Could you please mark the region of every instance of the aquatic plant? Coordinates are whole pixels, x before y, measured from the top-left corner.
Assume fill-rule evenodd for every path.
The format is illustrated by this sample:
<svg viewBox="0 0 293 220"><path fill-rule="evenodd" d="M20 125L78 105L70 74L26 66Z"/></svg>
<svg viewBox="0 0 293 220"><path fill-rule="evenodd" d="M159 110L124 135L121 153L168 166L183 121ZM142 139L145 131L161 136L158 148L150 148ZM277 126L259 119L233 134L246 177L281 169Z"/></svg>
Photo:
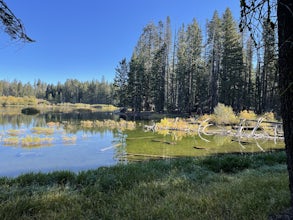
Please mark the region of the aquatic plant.
<svg viewBox="0 0 293 220"><path fill-rule="evenodd" d="M18 129L9 129L8 131L7 129L7 134L11 136L17 136L23 133L25 131Z"/></svg>
<svg viewBox="0 0 293 220"><path fill-rule="evenodd" d="M21 145L25 147L40 146L46 144L50 144L53 140L53 138L51 137L45 137L33 136L29 135L21 139Z"/></svg>
<svg viewBox="0 0 293 220"><path fill-rule="evenodd" d="M52 135L54 132L54 128L50 127L34 127L30 130L34 133L39 134Z"/></svg>
<svg viewBox="0 0 293 220"><path fill-rule="evenodd" d="M84 120L80 122L82 127L86 128L90 128L94 127L94 121L86 120Z"/></svg>
<svg viewBox="0 0 293 220"><path fill-rule="evenodd" d="M75 143L77 139L78 138L74 135L72 136L66 135L68 136L64 135L62 137L63 142L68 143Z"/></svg>
<svg viewBox="0 0 293 220"><path fill-rule="evenodd" d="M161 121L155 125L157 130L175 130L188 132L192 132L197 131L198 127L198 123L190 123L190 121L182 118L163 118L165 119L161 119Z"/></svg>
<svg viewBox="0 0 293 220"><path fill-rule="evenodd" d="M4 138L3 141L4 145L11 145L15 146L19 144L19 138L17 137L7 137L9 138Z"/></svg>
<svg viewBox="0 0 293 220"><path fill-rule="evenodd" d="M112 130L116 129L123 130L132 130L136 128L136 123L133 121L128 121L122 120L118 121L112 120L106 120L102 121L96 120L95 121L85 120L86 121L81 121L81 126L85 128L92 128L94 127L99 128L103 128Z"/></svg>
<svg viewBox="0 0 293 220"><path fill-rule="evenodd" d="M118 121L118 128L120 128L122 130L134 130L136 127L136 122L134 121L128 121L120 119L122 120Z"/></svg>
<svg viewBox="0 0 293 220"><path fill-rule="evenodd" d="M47 126L52 128L53 127L59 127L60 126L60 122L55 122L49 121L51 122L47 122Z"/></svg>

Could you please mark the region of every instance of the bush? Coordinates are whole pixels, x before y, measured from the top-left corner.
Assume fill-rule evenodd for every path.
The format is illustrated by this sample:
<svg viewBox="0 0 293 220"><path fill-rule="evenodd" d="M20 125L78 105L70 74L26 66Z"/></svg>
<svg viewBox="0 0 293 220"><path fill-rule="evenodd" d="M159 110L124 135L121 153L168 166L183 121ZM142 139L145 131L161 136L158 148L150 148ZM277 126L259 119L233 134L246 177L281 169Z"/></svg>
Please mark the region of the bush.
<svg viewBox="0 0 293 220"><path fill-rule="evenodd" d="M273 122L277 121L275 118L275 116L273 112L267 112L263 114L262 117L267 121L275 121Z"/></svg>
<svg viewBox="0 0 293 220"><path fill-rule="evenodd" d="M205 114L201 116L198 118L198 121L202 122L208 119L209 119L208 122L215 123L216 122L216 118L214 114L209 114L211 115Z"/></svg>
<svg viewBox="0 0 293 220"><path fill-rule="evenodd" d="M27 107L29 108L24 108L21 110L22 114L30 115L34 115L39 113L41 112L37 109L32 107Z"/></svg>
<svg viewBox="0 0 293 220"><path fill-rule="evenodd" d="M8 105L18 105L16 106L23 105L35 105L39 103L35 97L26 97L28 96L23 97L7 96L1 96L0 99L0 104L4 107Z"/></svg>
<svg viewBox="0 0 293 220"><path fill-rule="evenodd" d="M240 112L238 117L241 119L254 120L258 117L257 116L253 111L245 110L244 110Z"/></svg>
<svg viewBox="0 0 293 220"><path fill-rule="evenodd" d="M233 124L239 123L239 121L233 111L232 107L228 106L223 105L225 104L219 103L218 104L214 109L215 121L218 124L224 125Z"/></svg>
<svg viewBox="0 0 293 220"><path fill-rule="evenodd" d="M277 126L269 123L261 123L260 128L262 128L264 132L271 136L275 136L275 126ZM273 112L267 112L262 115L262 116L264 119L264 121L276 122L278 120L276 120Z"/></svg>

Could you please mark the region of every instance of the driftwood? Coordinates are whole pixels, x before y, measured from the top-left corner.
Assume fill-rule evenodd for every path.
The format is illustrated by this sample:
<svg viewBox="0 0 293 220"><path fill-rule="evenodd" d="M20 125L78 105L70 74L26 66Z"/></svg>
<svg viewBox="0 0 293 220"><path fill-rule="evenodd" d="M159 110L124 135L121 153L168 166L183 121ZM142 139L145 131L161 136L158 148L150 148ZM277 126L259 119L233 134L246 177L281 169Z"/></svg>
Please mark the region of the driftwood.
<svg viewBox="0 0 293 220"><path fill-rule="evenodd" d="M269 121L265 121L264 118L260 118L257 120L242 120L238 128L237 132L235 136L240 137L245 137L259 139L272 139L275 141L278 139L283 139L283 131L279 131L277 130L282 130L282 123L278 122ZM274 135L272 136L267 133L263 130L262 133L257 133L258 130L262 130L260 128L262 123L266 123L270 124L274 132ZM251 130L246 128L248 127L250 128L253 126L248 126L244 124L247 122L256 122L256 125L255 125L250 133L246 133L242 131L245 129L246 130Z"/></svg>
<svg viewBox="0 0 293 220"><path fill-rule="evenodd" d="M197 121L198 126L197 130L189 128L188 129L184 128L163 128L171 131L183 131L189 133L196 132L201 139L207 142L211 142L203 137L202 134L207 135L205 136L218 134L219 135L227 135L236 137L243 148L245 148L241 143L242 138L263 139L270 139L275 141L275 144L278 139L283 139L282 123L273 121L265 121L264 118L260 118L257 120L250 120L242 119L239 125L231 127L238 130L235 132L233 130L228 130L222 126L220 131L207 131L208 127L214 124L208 123L209 119L207 119L201 122ZM273 136L264 131L261 127L262 122L263 123L271 124L270 125L273 130ZM145 129L148 131L152 131L154 132L158 130L158 126L155 124L150 126L146 124ZM254 125L248 125L252 123L257 123ZM175 125L178 119L175 119Z"/></svg>
<svg viewBox="0 0 293 220"><path fill-rule="evenodd" d="M201 136L201 132L205 134L207 133L203 130L208 126L204 126L202 125L206 123L211 119L207 119L205 120L199 124L198 129L198 136L203 140L207 142L211 142L210 141L206 139ZM209 126L212 124L208 124Z"/></svg>
<svg viewBox="0 0 293 220"><path fill-rule="evenodd" d="M99 151L103 151L101 152L109 150L113 148L118 147L122 145L122 143L120 143L107 147L103 148Z"/></svg>

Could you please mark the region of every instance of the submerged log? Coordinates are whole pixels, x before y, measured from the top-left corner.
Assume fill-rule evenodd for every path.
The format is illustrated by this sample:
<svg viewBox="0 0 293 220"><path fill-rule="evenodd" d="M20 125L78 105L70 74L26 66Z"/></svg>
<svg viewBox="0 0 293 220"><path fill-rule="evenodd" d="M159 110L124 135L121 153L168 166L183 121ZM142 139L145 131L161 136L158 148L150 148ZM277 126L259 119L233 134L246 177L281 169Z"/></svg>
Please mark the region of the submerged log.
<svg viewBox="0 0 293 220"><path fill-rule="evenodd" d="M158 142L171 145L176 145L176 142L172 142L161 140L155 139L150 140L153 142Z"/></svg>
<svg viewBox="0 0 293 220"><path fill-rule="evenodd" d="M194 149L205 150L207 149L202 147L193 146Z"/></svg>
<svg viewBox="0 0 293 220"><path fill-rule="evenodd" d="M126 156L135 157L142 157L155 158L164 159L169 158L173 158L176 156L172 157L174 156L159 155L145 154L137 154L127 153Z"/></svg>

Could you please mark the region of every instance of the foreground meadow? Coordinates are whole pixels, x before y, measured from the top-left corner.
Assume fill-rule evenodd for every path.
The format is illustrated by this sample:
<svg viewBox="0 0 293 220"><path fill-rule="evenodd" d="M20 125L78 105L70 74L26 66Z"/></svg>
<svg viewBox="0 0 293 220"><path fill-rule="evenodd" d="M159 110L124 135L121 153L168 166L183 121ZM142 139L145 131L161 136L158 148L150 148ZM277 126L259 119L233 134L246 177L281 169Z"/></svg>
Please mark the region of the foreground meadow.
<svg viewBox="0 0 293 220"><path fill-rule="evenodd" d="M98 169L81 172L77 174L66 171L55 172L46 174L28 174L13 178L0 178L0 219L267 219L270 214L276 213L289 207L288 177L286 167L286 157L283 151L269 153L251 154L230 154L196 158L186 158L163 160L116 165L111 167L102 167Z"/></svg>

